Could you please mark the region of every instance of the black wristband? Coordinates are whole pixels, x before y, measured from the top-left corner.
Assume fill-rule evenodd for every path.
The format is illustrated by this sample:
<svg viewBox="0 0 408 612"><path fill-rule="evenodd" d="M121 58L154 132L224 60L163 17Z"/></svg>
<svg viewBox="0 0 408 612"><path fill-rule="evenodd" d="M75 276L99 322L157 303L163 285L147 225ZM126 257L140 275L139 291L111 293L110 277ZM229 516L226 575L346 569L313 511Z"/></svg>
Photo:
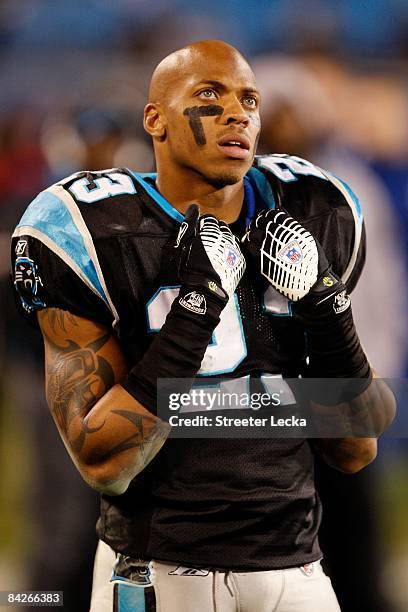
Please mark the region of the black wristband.
<svg viewBox="0 0 408 612"><path fill-rule="evenodd" d="M178 297L174 300L163 326L140 361L132 368L122 386L151 412L156 413L157 409L157 380L163 378L171 378L190 379L194 378L200 368L204 354L211 340L213 331L219 322L221 312L228 300L226 296L222 296L210 290L182 285ZM188 388L179 391L189 392Z"/></svg>
<svg viewBox="0 0 408 612"><path fill-rule="evenodd" d="M353 319L350 300L343 282L328 267L321 274L310 292L301 300L293 304L293 311L303 323L306 334L309 362L303 376L312 379L308 392L308 398L320 404L333 405L351 401L362 393L370 385L372 378L371 368L359 340ZM350 379L340 384L334 379ZM325 254L320 256L325 262Z"/></svg>
<svg viewBox="0 0 408 612"><path fill-rule="evenodd" d="M307 377L315 379L339 378L356 379L342 389L341 398L338 393L339 388L336 384L331 391L329 385L317 382L313 386L311 399L319 403L330 405L341 401L348 402L358 396L370 385L372 378L371 368L359 340L353 319L350 305L346 310L337 314L333 308L327 309L324 315L317 318L307 317L303 320L305 327L309 360L309 364L305 373Z"/></svg>

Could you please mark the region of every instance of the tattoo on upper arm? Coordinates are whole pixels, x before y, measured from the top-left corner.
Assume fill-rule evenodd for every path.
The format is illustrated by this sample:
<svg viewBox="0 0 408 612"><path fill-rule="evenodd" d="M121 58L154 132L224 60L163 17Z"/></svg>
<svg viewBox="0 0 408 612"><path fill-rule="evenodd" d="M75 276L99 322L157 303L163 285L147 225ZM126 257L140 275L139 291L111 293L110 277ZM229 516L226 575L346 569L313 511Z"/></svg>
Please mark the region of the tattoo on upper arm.
<svg viewBox="0 0 408 612"><path fill-rule="evenodd" d="M148 463L162 445L168 434L169 426L152 415L135 413L130 410L114 408L107 411L98 420L97 413L87 417L91 410L97 402L115 383L115 372L112 366L100 353L112 336L104 331L90 342L81 346L76 339L78 336L77 329L70 335L73 326L78 328L78 322L70 313L55 309L49 309L42 314L42 328L48 351L47 365L47 400L58 426L75 454L80 454L90 436L97 434L106 426L103 444L96 438L96 444L91 444L92 460L96 462L108 460L129 449L138 449L137 460L140 470ZM108 439L117 426L112 426L111 418L123 417L127 422L122 429L122 440L113 435L110 449Z"/></svg>
<svg viewBox="0 0 408 612"><path fill-rule="evenodd" d="M49 405L61 430L67 435L73 419L79 416L84 418L99 398L115 384L115 376L112 366L98 352L108 341L111 335L104 333L87 345L83 347L73 340L65 337L64 342L58 343L48 335L43 326L43 332L52 357L47 364L47 387L46 392ZM51 309L43 316L48 317L47 323L54 333L58 327L62 331L66 332L68 325L77 325L75 318L69 313L55 309ZM82 429L78 437L74 440L69 440L74 450L80 451L84 443L86 434L98 431L103 427L103 423L92 428L83 423Z"/></svg>
<svg viewBox="0 0 408 612"><path fill-rule="evenodd" d="M47 314L48 320L52 331L56 332L58 326L62 331L66 331L65 322L69 322L71 325L76 326L78 325L74 316L70 313L56 308L47 310Z"/></svg>
<svg viewBox="0 0 408 612"><path fill-rule="evenodd" d="M78 325L75 317L63 311L50 310L42 315L42 328L49 354L46 366L47 370L47 401L58 425L70 447L76 454L80 453L89 437L100 432L106 424L106 431L102 435L105 441L96 440L96 444L91 444L92 461L96 462L108 460L129 449L138 449L137 460L140 470L145 466L161 447L169 432L169 426L153 415L136 413L126 409L110 409L98 418L96 413L86 417L97 402L115 383L115 372L112 366L99 352L111 338L110 334L102 333L85 346L81 345L69 336L72 325ZM119 417L126 419L127 423L122 429L122 440L113 435L110 449L108 440L116 428L111 419ZM63 332L60 340L58 333ZM48 329L52 332L50 337Z"/></svg>

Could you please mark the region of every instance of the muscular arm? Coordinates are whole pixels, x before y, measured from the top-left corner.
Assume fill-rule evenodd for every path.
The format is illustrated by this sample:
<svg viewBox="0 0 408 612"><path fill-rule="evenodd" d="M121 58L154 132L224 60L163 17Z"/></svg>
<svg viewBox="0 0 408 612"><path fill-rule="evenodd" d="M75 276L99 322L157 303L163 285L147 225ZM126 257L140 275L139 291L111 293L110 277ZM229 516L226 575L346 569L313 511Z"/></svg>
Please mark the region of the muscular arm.
<svg viewBox="0 0 408 612"><path fill-rule="evenodd" d="M101 492L113 495L121 494L126 490L130 482L153 458L161 448L169 432L169 426L149 412L119 384L127 374L125 359L116 340L104 326L61 310L50 307L39 312L38 318L45 345L46 395L49 407L68 451L85 481L92 487Z"/></svg>
<svg viewBox="0 0 408 612"><path fill-rule="evenodd" d="M387 385L374 375L373 381L364 392L349 403L338 406L336 410L342 410L349 423L360 426L362 433L372 430L379 436L392 422L395 416L396 406L394 395ZM358 437L358 431L351 437L333 439L314 439L313 443L318 452L329 465L346 473L354 473L360 470L373 461L377 454L377 438ZM319 407L322 412L325 407Z"/></svg>

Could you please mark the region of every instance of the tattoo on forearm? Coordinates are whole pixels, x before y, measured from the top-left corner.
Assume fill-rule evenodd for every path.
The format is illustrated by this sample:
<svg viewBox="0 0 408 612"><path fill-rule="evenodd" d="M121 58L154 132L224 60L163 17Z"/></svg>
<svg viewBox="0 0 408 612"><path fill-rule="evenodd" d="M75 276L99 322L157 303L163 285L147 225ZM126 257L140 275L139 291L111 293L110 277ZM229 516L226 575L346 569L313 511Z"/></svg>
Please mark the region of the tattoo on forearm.
<svg viewBox="0 0 408 612"><path fill-rule="evenodd" d="M152 454L156 453L157 444L161 445L167 437L168 433L168 428L166 424L152 417L139 415L124 409L115 409L111 413L119 415L131 422L135 429L134 433L109 450L103 458L108 459L126 450L133 448L138 448L140 452L140 462L145 465L150 459Z"/></svg>

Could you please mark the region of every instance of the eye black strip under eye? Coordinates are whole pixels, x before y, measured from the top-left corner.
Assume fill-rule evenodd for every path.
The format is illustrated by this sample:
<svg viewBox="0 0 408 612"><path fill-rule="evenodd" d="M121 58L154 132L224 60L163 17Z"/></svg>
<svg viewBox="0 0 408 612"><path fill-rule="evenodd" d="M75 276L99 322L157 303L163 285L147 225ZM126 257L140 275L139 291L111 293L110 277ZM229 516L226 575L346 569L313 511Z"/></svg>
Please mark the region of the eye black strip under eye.
<svg viewBox="0 0 408 612"><path fill-rule="evenodd" d="M204 116L214 116L221 115L224 111L223 107L218 105L210 104L211 105L187 107L183 112L184 115L189 117L189 124L195 138L197 144L201 146L206 144L206 140L201 118Z"/></svg>

